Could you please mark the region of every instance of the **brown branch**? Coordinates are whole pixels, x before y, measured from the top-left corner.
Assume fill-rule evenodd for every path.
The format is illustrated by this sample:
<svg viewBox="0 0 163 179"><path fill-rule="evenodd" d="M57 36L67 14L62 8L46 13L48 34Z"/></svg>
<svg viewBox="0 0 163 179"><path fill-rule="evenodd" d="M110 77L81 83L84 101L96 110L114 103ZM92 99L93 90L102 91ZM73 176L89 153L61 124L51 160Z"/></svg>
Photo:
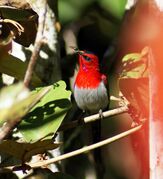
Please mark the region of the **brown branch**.
<svg viewBox="0 0 163 179"><path fill-rule="evenodd" d="M61 127L57 130L60 131L66 130L77 127L78 126L82 125L98 120L102 119L101 118L99 114L95 114L81 119L80 120L76 120L71 122L69 122L60 126ZM120 114L124 113L128 111L128 107L127 106L124 106L114 109L103 112L103 116L104 118Z"/></svg>
<svg viewBox="0 0 163 179"><path fill-rule="evenodd" d="M28 87L32 78L32 76L34 69L36 65L37 60L39 55L40 50L43 43L43 36L45 24L46 15L47 11L47 1L45 0L43 1L44 5L43 3L43 8L44 9L40 10L39 16L39 20L38 29L34 45L34 49L31 57L25 74L24 80L24 84L27 88Z"/></svg>
<svg viewBox="0 0 163 179"><path fill-rule="evenodd" d="M103 146L116 141L125 137L133 133L134 133L142 128L142 125L140 125L136 127L128 130L117 135L110 138L106 139L102 141L89 146L84 147L80 149L70 152L66 154L61 155L57 157L46 160L39 162L31 163L27 163L27 165L28 165L32 168L36 168L48 165L53 163L58 162L62 160L64 160L71 157L76 156L81 154L95 149ZM9 167L5 167L2 169L11 169L16 166L11 166Z"/></svg>

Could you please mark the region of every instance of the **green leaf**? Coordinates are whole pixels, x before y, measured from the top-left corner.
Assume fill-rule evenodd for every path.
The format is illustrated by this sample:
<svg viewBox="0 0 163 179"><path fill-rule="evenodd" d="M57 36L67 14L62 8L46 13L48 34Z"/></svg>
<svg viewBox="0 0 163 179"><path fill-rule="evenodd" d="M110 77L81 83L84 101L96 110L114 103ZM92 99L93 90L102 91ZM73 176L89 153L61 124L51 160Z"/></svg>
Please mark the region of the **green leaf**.
<svg viewBox="0 0 163 179"><path fill-rule="evenodd" d="M39 93L30 93L28 89L25 87L23 83L20 83L16 84L9 86L3 88L0 93L0 124L1 126L4 122L12 120L21 120L20 118L27 114L32 107L50 90L50 87L47 87L39 91Z"/></svg>
<svg viewBox="0 0 163 179"><path fill-rule="evenodd" d="M123 57L122 62L125 62L130 60L134 60L135 61L141 59L141 57L142 57L140 53L130 53L132 54L128 54Z"/></svg>
<svg viewBox="0 0 163 179"><path fill-rule="evenodd" d="M19 80L23 80L28 64L27 62L23 62L19 59L9 54L2 55L0 52L1 55L0 60L0 72L14 77ZM31 85L32 84L34 86L39 86L41 85L41 81L35 73L34 73L32 77Z"/></svg>
<svg viewBox="0 0 163 179"><path fill-rule="evenodd" d="M85 9L86 8L95 0L84 0L80 1L72 0L67 1L63 0L61 0L59 1L58 2L59 7L58 5L59 10L58 11L61 22L64 23L71 22L78 19Z"/></svg>
<svg viewBox="0 0 163 179"><path fill-rule="evenodd" d="M46 137L51 138L51 137L57 130L61 124L67 112L67 111L70 107L71 106L70 99L71 92L66 90L66 85L64 81L59 81L53 85L53 88L49 91L47 95L42 98L40 102L36 105L24 119L18 127L24 138L27 142L32 141L30 142L34 142ZM37 94L37 91L33 92Z"/></svg>
<svg viewBox="0 0 163 179"><path fill-rule="evenodd" d="M147 77L148 73L147 66L148 68L148 60L146 56L148 53L149 49L150 48L146 47L139 53L131 53L124 56L122 60L122 71L120 77L121 78L137 78L137 79L141 77Z"/></svg>
<svg viewBox="0 0 163 179"><path fill-rule="evenodd" d="M102 7L103 8L110 13L115 17L118 19L122 19L123 15L125 11L125 7L127 2L127 0L99 0L99 2Z"/></svg>
<svg viewBox="0 0 163 179"><path fill-rule="evenodd" d="M23 161L24 162L29 161L33 155L42 154L49 150L52 150L59 147L61 145L58 143L53 143L53 141L52 140L48 140L38 141L34 143L21 143L11 140L7 140L0 143L0 152L3 152L13 156L18 159Z"/></svg>

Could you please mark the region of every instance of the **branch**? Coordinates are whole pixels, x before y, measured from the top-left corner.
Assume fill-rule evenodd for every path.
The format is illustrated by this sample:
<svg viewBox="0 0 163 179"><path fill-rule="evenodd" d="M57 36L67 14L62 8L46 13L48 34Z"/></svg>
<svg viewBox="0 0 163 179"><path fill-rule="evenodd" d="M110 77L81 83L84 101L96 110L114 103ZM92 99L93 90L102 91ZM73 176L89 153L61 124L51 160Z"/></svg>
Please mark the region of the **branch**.
<svg viewBox="0 0 163 179"><path fill-rule="evenodd" d="M33 72L36 65L37 59L39 55L40 49L43 43L43 35L44 31L45 23L47 8L47 1L45 0L41 3L45 3L43 4L43 8L40 10L39 17L38 31L36 37L34 45L34 49L31 57L25 74L24 80L24 84L27 88L29 86L30 80L31 82Z"/></svg>
<svg viewBox="0 0 163 179"><path fill-rule="evenodd" d="M140 125L136 127L128 130L117 135L113 137L106 139L102 141L89 146L85 147L82 148L66 154L64 154L60 156L46 160L39 162L31 163L27 163L31 168L35 168L42 167L46 165L47 165L64 160L71 157L76 156L81 154L95 149L111 143L123 138L133 133L134 133L142 128L142 125ZM12 166L8 167L4 167L3 169L11 169L14 167Z"/></svg>
<svg viewBox="0 0 163 179"><path fill-rule="evenodd" d="M52 159L45 161L44 160L42 165L42 162L39 162L35 164L29 164L30 166L34 168L45 165L53 163L73 156L78 155L87 151L92 150L94 149L110 143L115 141L128 135L135 132L141 128L143 126L141 125L140 125L136 127L127 131L117 135L113 137L100 142L83 148L67 154L65 154L55 158L56 159ZM97 120L101 119L99 115L100 114L96 114L91 116L83 118L81 123L81 120L77 120L73 122L66 124L60 127L59 130L64 130L81 125L81 124L85 124ZM127 106L123 106L116 109L111 110L104 112L103 111L103 116L106 117L112 116L115 115L121 114L128 111L128 107ZM8 125L12 125L11 124L7 124L4 128L7 132L8 128ZM5 133L0 132L0 136ZM6 168L10 169L13 167L8 167ZM4 131L3 131L3 132L7 133ZM51 163L48 163L49 162Z"/></svg>
<svg viewBox="0 0 163 179"><path fill-rule="evenodd" d="M101 118L99 114L95 114L90 116L77 120L61 125L59 129L57 130L60 131L66 130L77 127L78 126L92 122L98 120L102 119ZM102 114L104 118L120 114L124 113L128 111L128 107L127 106L124 106L114 109L103 112L103 114Z"/></svg>
<svg viewBox="0 0 163 179"><path fill-rule="evenodd" d="M20 118L17 119L8 121L9 122L4 123L2 127L0 129L0 142L7 136L8 136L12 129L20 122Z"/></svg>

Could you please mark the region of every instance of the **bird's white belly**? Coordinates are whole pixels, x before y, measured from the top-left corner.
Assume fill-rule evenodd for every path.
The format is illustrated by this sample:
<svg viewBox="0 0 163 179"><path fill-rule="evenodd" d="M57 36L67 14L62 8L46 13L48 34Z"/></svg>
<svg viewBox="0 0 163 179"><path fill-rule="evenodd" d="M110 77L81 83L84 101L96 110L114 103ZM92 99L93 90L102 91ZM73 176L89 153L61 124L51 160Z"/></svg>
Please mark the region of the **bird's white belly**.
<svg viewBox="0 0 163 179"><path fill-rule="evenodd" d="M74 96L77 104L79 108L81 108L83 110L93 112L97 112L101 109L105 109L109 103L108 98L107 90L103 82L101 82L97 88L93 89L87 88L88 89L83 88L79 88L79 87L75 85L74 92Z"/></svg>

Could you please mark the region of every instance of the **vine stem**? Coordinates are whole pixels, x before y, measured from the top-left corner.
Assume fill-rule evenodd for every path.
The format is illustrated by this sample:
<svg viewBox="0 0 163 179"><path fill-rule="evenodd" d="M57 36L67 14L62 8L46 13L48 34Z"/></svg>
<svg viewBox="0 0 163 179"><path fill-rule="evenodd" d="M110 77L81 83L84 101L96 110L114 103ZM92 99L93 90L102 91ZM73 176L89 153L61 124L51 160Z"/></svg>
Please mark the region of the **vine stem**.
<svg viewBox="0 0 163 179"><path fill-rule="evenodd" d="M38 29L34 45L34 49L31 56L27 69L25 74L24 81L24 85L27 87L29 87L30 81L31 81L33 72L36 65L37 60L39 55L40 50L43 43L44 35L43 37L44 32L45 24L47 9L47 0L45 0L41 3L45 3L43 5L44 8L41 9L39 15L39 20Z"/></svg>

